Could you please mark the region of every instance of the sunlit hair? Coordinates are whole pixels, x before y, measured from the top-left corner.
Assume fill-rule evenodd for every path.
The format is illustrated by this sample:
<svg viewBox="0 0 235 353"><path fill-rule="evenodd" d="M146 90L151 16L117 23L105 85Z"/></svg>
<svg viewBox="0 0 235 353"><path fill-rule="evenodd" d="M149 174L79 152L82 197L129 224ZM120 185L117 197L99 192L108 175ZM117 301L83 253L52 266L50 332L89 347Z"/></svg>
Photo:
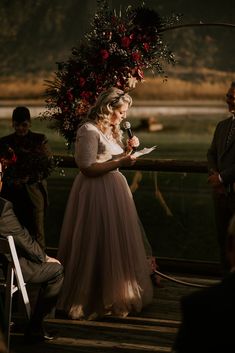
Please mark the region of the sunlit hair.
<svg viewBox="0 0 235 353"><path fill-rule="evenodd" d="M127 103L130 108L132 103L132 99L127 93L117 88L113 87L105 91L100 94L95 104L89 111L86 120L91 121L95 121L100 130L104 133L110 132L110 123L111 117L114 111L119 108L124 104ZM119 125L114 125L116 126L111 127L111 131L114 138L120 143L122 143L122 131Z"/></svg>

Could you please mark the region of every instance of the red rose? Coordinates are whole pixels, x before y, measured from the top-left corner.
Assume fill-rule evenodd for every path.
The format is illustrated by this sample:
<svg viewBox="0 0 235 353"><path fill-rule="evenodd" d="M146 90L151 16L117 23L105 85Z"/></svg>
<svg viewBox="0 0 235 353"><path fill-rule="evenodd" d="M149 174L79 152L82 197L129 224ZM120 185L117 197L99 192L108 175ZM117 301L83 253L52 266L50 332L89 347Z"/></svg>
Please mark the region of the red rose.
<svg viewBox="0 0 235 353"><path fill-rule="evenodd" d="M137 61L140 60L141 57L139 51L134 52L132 53L132 57L133 61Z"/></svg>
<svg viewBox="0 0 235 353"><path fill-rule="evenodd" d="M66 94L66 96L69 102L71 102L72 101L74 97L73 96L72 91L73 90L69 89Z"/></svg>
<svg viewBox="0 0 235 353"><path fill-rule="evenodd" d="M131 41L132 40L128 37L126 36L122 38L121 39L121 44L123 48L129 48Z"/></svg>
<svg viewBox="0 0 235 353"><path fill-rule="evenodd" d="M106 49L101 49L100 52L101 55L103 60L107 60L110 54L109 53Z"/></svg>
<svg viewBox="0 0 235 353"><path fill-rule="evenodd" d="M14 152L13 153L11 160L13 164L14 163L17 161L17 158Z"/></svg>
<svg viewBox="0 0 235 353"><path fill-rule="evenodd" d="M85 85L86 81L83 77L80 77L78 81L80 87L83 87Z"/></svg>
<svg viewBox="0 0 235 353"><path fill-rule="evenodd" d="M81 97L86 100L88 100L92 95L93 94L89 91L85 91L81 93Z"/></svg>
<svg viewBox="0 0 235 353"><path fill-rule="evenodd" d="M145 43L147 42L143 43L143 46L146 52L148 52L150 47L149 43Z"/></svg>

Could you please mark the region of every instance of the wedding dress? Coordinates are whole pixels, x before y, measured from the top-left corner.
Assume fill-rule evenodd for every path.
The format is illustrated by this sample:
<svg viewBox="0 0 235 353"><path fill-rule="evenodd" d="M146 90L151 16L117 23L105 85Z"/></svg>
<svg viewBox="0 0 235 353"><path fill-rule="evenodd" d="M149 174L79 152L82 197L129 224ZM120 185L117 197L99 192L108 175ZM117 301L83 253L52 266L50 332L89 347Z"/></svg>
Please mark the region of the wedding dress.
<svg viewBox="0 0 235 353"><path fill-rule="evenodd" d="M125 177L119 170L114 170L101 176L95 177L88 177L79 172L75 179L68 199L62 227L58 253L58 257L64 267L65 273L64 283L57 307L58 309L66 312L71 319L92 319L106 315L126 316L131 312L140 312L143 307L151 302L153 293L152 286L144 241L146 237L137 213L133 198ZM94 124L88 122L78 129L75 149L75 158L77 165L83 168L97 162L102 162L116 158L124 151L115 140L107 138Z"/></svg>

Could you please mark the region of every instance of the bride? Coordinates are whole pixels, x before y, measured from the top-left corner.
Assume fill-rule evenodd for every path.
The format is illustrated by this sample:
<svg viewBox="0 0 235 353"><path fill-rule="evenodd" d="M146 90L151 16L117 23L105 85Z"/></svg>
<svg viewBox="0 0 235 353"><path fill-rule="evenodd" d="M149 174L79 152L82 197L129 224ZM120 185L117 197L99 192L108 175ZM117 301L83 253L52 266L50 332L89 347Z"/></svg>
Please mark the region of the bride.
<svg viewBox="0 0 235 353"><path fill-rule="evenodd" d="M125 316L132 312L140 312L142 308L151 302L153 293L150 275L151 271L146 257L151 255L151 250L138 216L131 192L124 176L118 168L131 166L137 161L131 154L132 148L139 146L139 139L135 136L128 140L124 147L122 133L120 125L132 103L131 96L116 88L110 88L101 94L83 122L78 128L75 147L75 157L76 163L80 170L74 181L68 200L62 227L58 253L58 258L64 266L65 270L64 285L58 303L58 310L64 311L71 319L93 319L106 315Z"/></svg>

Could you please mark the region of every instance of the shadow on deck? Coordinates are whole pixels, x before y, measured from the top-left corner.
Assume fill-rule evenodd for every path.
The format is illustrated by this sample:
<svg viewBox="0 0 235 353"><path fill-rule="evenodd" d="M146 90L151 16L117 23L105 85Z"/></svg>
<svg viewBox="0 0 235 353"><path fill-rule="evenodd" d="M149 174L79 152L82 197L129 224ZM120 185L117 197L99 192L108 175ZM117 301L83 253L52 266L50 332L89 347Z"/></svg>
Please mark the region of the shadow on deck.
<svg viewBox="0 0 235 353"><path fill-rule="evenodd" d="M48 329L58 331L57 337L54 340L34 345L25 344L23 334L23 318L15 318L16 326L11 338L11 353L49 353L53 352L60 353L78 352L115 353L130 353L171 352L171 348L181 319L180 314L180 299L182 296L199 289L194 287L181 285L177 283L162 279L163 288L154 288L154 299L152 303L137 315L131 315L125 318L120 318L108 317L104 319L95 321L72 320L58 319L48 319L46 322ZM218 279L214 277L197 277L189 275L181 276L177 273L177 278L183 281L196 283L202 285L206 285L214 283Z"/></svg>

